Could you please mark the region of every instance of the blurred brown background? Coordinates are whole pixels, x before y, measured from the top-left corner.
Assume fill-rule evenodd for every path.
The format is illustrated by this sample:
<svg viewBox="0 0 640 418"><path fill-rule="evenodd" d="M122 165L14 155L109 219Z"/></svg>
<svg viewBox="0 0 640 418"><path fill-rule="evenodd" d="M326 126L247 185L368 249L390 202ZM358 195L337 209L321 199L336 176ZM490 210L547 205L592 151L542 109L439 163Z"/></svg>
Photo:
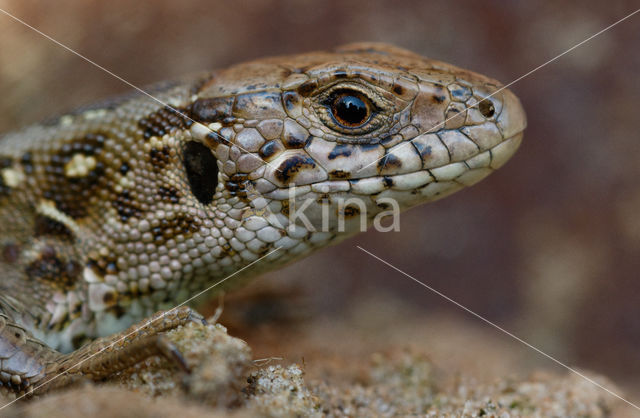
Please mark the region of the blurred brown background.
<svg viewBox="0 0 640 418"><path fill-rule="evenodd" d="M403 216L401 233L366 233L259 280L278 288L296 286L308 297L304 313L338 322L359 300L375 293L382 309L405 304L415 310L411 321L445 313L466 322L477 320L354 248L360 245L566 363L607 374L620 384L640 386L640 144L638 104L640 100L640 13L513 86L528 113L529 124L521 150L502 170L470 189L442 201L411 210ZM0 0L2 8L138 86L188 73L213 68L256 57L326 48L356 40L384 41L509 82L638 8L635 1L407 1L203 1L104 2ZM127 86L4 15L0 15L0 131L7 131L106 96L129 90ZM553 368L557 366L532 351L525 350L531 366ZM517 347L518 343L480 323L486 336Z"/></svg>

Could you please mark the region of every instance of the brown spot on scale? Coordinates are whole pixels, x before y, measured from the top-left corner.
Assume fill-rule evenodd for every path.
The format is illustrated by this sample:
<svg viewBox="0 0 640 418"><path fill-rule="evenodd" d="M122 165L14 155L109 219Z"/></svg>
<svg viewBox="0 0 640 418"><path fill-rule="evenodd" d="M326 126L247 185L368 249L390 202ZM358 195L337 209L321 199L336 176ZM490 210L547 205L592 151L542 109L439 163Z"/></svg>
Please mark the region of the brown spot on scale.
<svg viewBox="0 0 640 418"><path fill-rule="evenodd" d="M282 141L285 147L289 149L299 149L304 147L310 137L306 129L301 126L295 122L287 120L284 125L284 132L283 136Z"/></svg>
<svg viewBox="0 0 640 418"><path fill-rule="evenodd" d="M154 136L161 137L175 129L184 129L189 127L193 122L186 117L185 118L187 110L182 108L172 108L165 106L154 112L139 120L138 125L143 131L143 138L148 139Z"/></svg>
<svg viewBox="0 0 640 418"><path fill-rule="evenodd" d="M36 237L45 236L54 236L67 241L72 241L74 237L72 231L67 226L60 222L43 215L37 213L35 220L34 233Z"/></svg>
<svg viewBox="0 0 640 418"><path fill-rule="evenodd" d="M289 217L290 213L290 204L289 200L282 200L281 203L282 206L280 212L285 216Z"/></svg>
<svg viewBox="0 0 640 418"><path fill-rule="evenodd" d="M439 104L443 103L446 99L446 96L442 95L433 95L432 98L433 102Z"/></svg>
<svg viewBox="0 0 640 418"><path fill-rule="evenodd" d="M177 204L180 200L180 192L174 187L169 185L167 186L158 186L158 195L161 201L168 203L173 203Z"/></svg>
<svg viewBox="0 0 640 418"><path fill-rule="evenodd" d="M182 213L171 219L161 219L159 225L150 230L154 237L154 243L157 245L162 245L167 241L175 238L180 235L185 236L189 236L200 229L201 221L197 218L184 213Z"/></svg>
<svg viewBox="0 0 640 418"><path fill-rule="evenodd" d="M191 118L196 121L206 124L216 122L223 122L232 115L232 110L234 102L234 97L217 97L215 98L200 98L191 104L188 110Z"/></svg>
<svg viewBox="0 0 640 418"><path fill-rule="evenodd" d="M269 141L262 146L259 151L259 156L263 159L269 159L284 149L279 142L275 141Z"/></svg>
<svg viewBox="0 0 640 418"><path fill-rule="evenodd" d="M360 208L356 205L348 205L342 209L342 215L346 218L351 218L356 216L360 214L361 213Z"/></svg>
<svg viewBox="0 0 640 418"><path fill-rule="evenodd" d="M249 181L245 179L231 179L225 182L225 190L229 191L231 196L237 196L246 197L246 190L248 186Z"/></svg>
<svg viewBox="0 0 640 418"><path fill-rule="evenodd" d="M339 157L348 157L352 154L353 150L353 146L345 144L337 144L333 149L328 156L328 159L331 160L335 159Z"/></svg>
<svg viewBox="0 0 640 418"><path fill-rule="evenodd" d="M379 160L377 165L380 173L392 173L396 171L402 167L402 161L396 156L392 153L387 153L383 158Z"/></svg>
<svg viewBox="0 0 640 418"><path fill-rule="evenodd" d="M296 154L282 162L275 173L276 178L284 184L290 183L294 181L297 174L302 170L307 168L312 169L316 167L315 161L310 157Z"/></svg>
<svg viewBox="0 0 640 418"><path fill-rule="evenodd" d="M125 162L124 161L121 165L119 170L122 175L124 176L129 172L130 168L129 164L128 164Z"/></svg>
<svg viewBox="0 0 640 418"><path fill-rule="evenodd" d="M427 145L421 142L411 141L411 142L415 148L418 152L420 156L424 158L427 157L431 156L432 152L432 148L431 145Z"/></svg>
<svg viewBox="0 0 640 418"><path fill-rule="evenodd" d="M150 161L154 168L161 169L165 167L171 160L171 155L170 148L165 145L161 149L153 148L149 151L149 155Z"/></svg>
<svg viewBox="0 0 640 418"><path fill-rule="evenodd" d="M45 247L37 259L33 261L26 267L25 272L28 279L48 282L56 288L67 290L74 288L79 281L79 277L82 269L79 263L73 260L65 260L58 255L53 247Z"/></svg>
<svg viewBox="0 0 640 418"><path fill-rule="evenodd" d="M81 138L73 140L63 145L56 154L51 155L49 162L44 164L43 198L54 202L56 208L61 212L75 219L81 218L87 215L90 200L97 192L101 182L105 181L104 177L105 165L100 159L100 154L107 139L106 134L98 132L89 134ZM77 162L84 159L90 159L91 164L78 166L71 162L75 157ZM23 168L26 174L28 170L24 163L25 156L23 156ZM69 177L69 169L73 175Z"/></svg>
<svg viewBox="0 0 640 418"><path fill-rule="evenodd" d="M132 196L130 190L122 190L111 203L114 208L117 212L120 217L121 222L125 223L132 217L141 217L142 211L138 206Z"/></svg>
<svg viewBox="0 0 640 418"><path fill-rule="evenodd" d="M21 156L20 162L22 166L25 173L25 174L29 174L33 173L34 169L33 162L33 156L31 152L27 152Z"/></svg>
<svg viewBox="0 0 640 418"><path fill-rule="evenodd" d="M229 141L225 139L218 133L214 131L210 131L206 136L206 145L210 146L211 148L215 150L219 145L224 144L229 144Z"/></svg>
<svg viewBox="0 0 640 418"><path fill-rule="evenodd" d="M314 91L318 88L318 84L317 80L313 79L306 82L305 82L298 87L297 91L301 96L306 97L308 96Z"/></svg>
<svg viewBox="0 0 640 418"><path fill-rule="evenodd" d="M329 178L332 179L347 179L351 177L351 172L342 170L334 170L329 172Z"/></svg>

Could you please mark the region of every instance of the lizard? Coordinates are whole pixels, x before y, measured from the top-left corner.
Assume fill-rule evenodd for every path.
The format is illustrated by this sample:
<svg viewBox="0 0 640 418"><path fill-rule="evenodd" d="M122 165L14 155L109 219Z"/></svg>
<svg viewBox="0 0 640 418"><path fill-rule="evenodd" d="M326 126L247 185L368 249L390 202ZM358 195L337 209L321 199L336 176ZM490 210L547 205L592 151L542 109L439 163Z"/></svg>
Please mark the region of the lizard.
<svg viewBox="0 0 640 418"><path fill-rule="evenodd" d="M152 86L147 95L133 92L1 136L0 148L0 393L27 397L83 379L99 380L157 354L182 362L180 354L161 334L202 316L187 306L167 310L218 280L243 270L216 290L237 286L262 272L275 269L359 232L362 216L367 226L393 202L402 210L443 197L475 183L503 165L519 147L527 121L519 99L494 79L384 43L355 43L325 51L265 58ZM295 203L305 207L305 216L293 217ZM359 205L343 206L344 199L358 199ZM337 220L341 216L348 219L341 226Z"/></svg>

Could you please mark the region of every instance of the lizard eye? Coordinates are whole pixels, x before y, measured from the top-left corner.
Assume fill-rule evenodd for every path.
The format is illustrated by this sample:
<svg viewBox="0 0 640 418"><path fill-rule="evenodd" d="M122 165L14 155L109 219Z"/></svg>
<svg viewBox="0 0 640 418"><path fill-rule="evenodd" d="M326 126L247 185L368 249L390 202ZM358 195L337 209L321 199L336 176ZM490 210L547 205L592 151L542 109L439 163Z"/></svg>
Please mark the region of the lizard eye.
<svg viewBox="0 0 640 418"><path fill-rule="evenodd" d="M331 114L336 123L347 129L360 128L370 120L372 113L372 105L367 97L356 91L344 90L333 93L330 103L330 108Z"/></svg>
<svg viewBox="0 0 640 418"><path fill-rule="evenodd" d="M394 105L381 94L376 92L374 88L368 87L360 83L353 82L333 87L319 93L316 100L315 110L321 121L327 128L342 135L342 140L348 141L358 136L363 137L354 140L365 140L364 135L371 133L382 127L388 122L389 114L393 111Z"/></svg>

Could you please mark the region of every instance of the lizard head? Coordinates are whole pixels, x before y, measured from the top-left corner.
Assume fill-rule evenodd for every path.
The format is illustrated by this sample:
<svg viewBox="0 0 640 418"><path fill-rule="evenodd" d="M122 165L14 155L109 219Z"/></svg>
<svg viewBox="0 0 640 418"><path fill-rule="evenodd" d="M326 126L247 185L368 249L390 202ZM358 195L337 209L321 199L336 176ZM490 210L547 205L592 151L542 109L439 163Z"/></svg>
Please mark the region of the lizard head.
<svg viewBox="0 0 640 418"><path fill-rule="evenodd" d="M209 191L207 201L225 202L230 209L229 215L253 232L269 227L266 241L278 241L288 244L314 236L322 243L357 232L363 221L369 225L379 213L393 209L400 210L443 197L480 180L505 163L519 146L526 123L524 112L515 95L492 79L448 64L424 58L405 50L382 44L352 44L330 51L260 60L235 66L219 73L200 89L190 109L190 116L197 122L190 129L192 137L211 150L217 162L217 188L214 196ZM302 228L303 232L290 232Z"/></svg>

